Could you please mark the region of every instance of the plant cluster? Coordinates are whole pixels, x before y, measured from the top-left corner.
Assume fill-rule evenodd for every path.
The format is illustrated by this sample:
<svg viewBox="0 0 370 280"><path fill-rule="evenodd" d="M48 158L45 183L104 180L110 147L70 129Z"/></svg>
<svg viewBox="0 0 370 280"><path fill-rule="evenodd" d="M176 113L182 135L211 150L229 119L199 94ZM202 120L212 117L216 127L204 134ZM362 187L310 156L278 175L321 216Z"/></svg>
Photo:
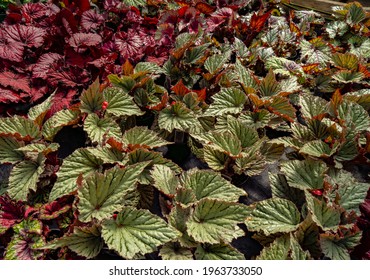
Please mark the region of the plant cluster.
<svg viewBox="0 0 370 280"><path fill-rule="evenodd" d="M370 51L370 17L357 2L335 8L333 18L326 19L316 12L286 10L277 0L260 7L260 1L181 1L107 0L101 5L82 1L62 1L63 5L37 3L11 7L0 29L0 100L3 116L0 120L0 238L4 259L73 259L77 258L172 259L332 259L369 258L370 214L369 208L370 98L369 67ZM255 178L265 178L265 186L249 183Z"/></svg>

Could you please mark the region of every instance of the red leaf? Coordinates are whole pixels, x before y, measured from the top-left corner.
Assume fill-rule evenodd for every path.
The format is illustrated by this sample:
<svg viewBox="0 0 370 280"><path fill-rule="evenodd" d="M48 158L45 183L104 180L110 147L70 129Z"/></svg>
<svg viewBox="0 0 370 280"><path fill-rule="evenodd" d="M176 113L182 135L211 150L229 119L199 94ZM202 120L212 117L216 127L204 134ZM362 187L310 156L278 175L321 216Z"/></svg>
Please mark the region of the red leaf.
<svg viewBox="0 0 370 280"><path fill-rule="evenodd" d="M0 103L17 103L21 101L22 101L22 99L19 94L14 91L9 89L5 89L0 87Z"/></svg>
<svg viewBox="0 0 370 280"><path fill-rule="evenodd" d="M212 13L215 12L216 9L217 8L206 3L200 2L198 2L195 6L196 9L202 13L207 15Z"/></svg>
<svg viewBox="0 0 370 280"><path fill-rule="evenodd" d="M92 29L94 30L101 26L104 21L104 17L96 12L95 10L88 10L83 13L81 19L81 25L86 31L90 31Z"/></svg>
<svg viewBox="0 0 370 280"><path fill-rule="evenodd" d="M71 205L67 204L66 203L66 199L61 198L63 199L56 201L43 205L40 209L40 219L45 220L49 220L57 218L57 217L71 209Z"/></svg>
<svg viewBox="0 0 370 280"><path fill-rule="evenodd" d="M32 26L28 26L22 25L16 24L18 25L10 25L5 28L4 31L8 40L11 41L18 42L18 44L22 44L27 46L30 47L40 47L43 45L44 41L44 37L46 34L45 30Z"/></svg>
<svg viewBox="0 0 370 280"><path fill-rule="evenodd" d="M260 32L264 26L267 20L270 16L270 14L269 12L262 15L257 15L257 13L254 13L251 18L250 24L249 25L250 29L254 31L255 32Z"/></svg>
<svg viewBox="0 0 370 280"><path fill-rule="evenodd" d="M46 79L50 70L54 70L58 69L58 63L62 64L63 62L63 58L64 57L59 54L55 53L46 53L42 55L41 55L37 63L33 66L32 73L34 78L42 78Z"/></svg>
<svg viewBox="0 0 370 280"><path fill-rule="evenodd" d="M76 48L80 47L95 46L101 43L102 42L102 38L100 35L93 33L76 33L72 35L72 36L69 40L69 42L70 46Z"/></svg>
<svg viewBox="0 0 370 280"><path fill-rule="evenodd" d="M206 88L204 88L200 90L193 90L196 94L197 92L198 98L200 101L205 101L207 92L206 93Z"/></svg>
<svg viewBox="0 0 370 280"><path fill-rule="evenodd" d="M24 205L20 202L16 202L11 200L9 197L5 196L0 196L0 225L6 228L12 227L14 225L20 222L24 217L24 211L25 213Z"/></svg>
<svg viewBox="0 0 370 280"><path fill-rule="evenodd" d="M29 79L25 76L7 71L7 72L0 73L0 85L4 86L5 87L10 87L14 89L15 90L21 90L29 94L31 90L29 84Z"/></svg>
<svg viewBox="0 0 370 280"><path fill-rule="evenodd" d="M126 32L122 32L116 33L114 38L115 46L118 50L123 58L126 59L130 59L135 60L139 59L143 56L143 52L142 48L144 47L144 43L142 39L138 33L132 29L129 29L127 33Z"/></svg>
<svg viewBox="0 0 370 280"><path fill-rule="evenodd" d="M188 93L192 91L189 89L183 84L182 79L180 79L180 81L176 83L176 85L172 87L171 86L171 90L175 92L176 95L183 96Z"/></svg>
<svg viewBox="0 0 370 280"><path fill-rule="evenodd" d="M23 60L23 55L24 49L23 45L13 41L9 42L4 40L3 42L1 39L1 32L0 35L0 58L11 61L16 62L22 62Z"/></svg>

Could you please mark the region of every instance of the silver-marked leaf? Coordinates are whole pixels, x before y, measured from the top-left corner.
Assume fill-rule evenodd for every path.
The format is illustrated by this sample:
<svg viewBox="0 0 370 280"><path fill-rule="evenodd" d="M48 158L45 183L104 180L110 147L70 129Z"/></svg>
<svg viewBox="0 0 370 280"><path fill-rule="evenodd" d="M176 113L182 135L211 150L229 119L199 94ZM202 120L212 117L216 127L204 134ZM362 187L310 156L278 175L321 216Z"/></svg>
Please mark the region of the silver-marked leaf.
<svg viewBox="0 0 370 280"><path fill-rule="evenodd" d="M139 116L145 113L140 109L134 102L132 97L126 93L123 89L116 87L108 87L103 92L104 99L108 104L106 110L108 114L119 117L124 116L130 116L134 115Z"/></svg>
<svg viewBox="0 0 370 280"><path fill-rule="evenodd" d="M317 116L325 114L328 112L328 108L327 104L328 104L325 100L319 97L309 94L302 94L301 96L300 94L299 104L301 107L301 111L304 117L310 119L311 119Z"/></svg>
<svg viewBox="0 0 370 280"><path fill-rule="evenodd" d="M12 116L14 117L0 118L0 136L14 136L18 140L22 140L29 141L40 137L40 130L37 124L33 120L25 118L21 116Z"/></svg>
<svg viewBox="0 0 370 280"><path fill-rule="evenodd" d="M267 108L270 112L289 121L293 121L295 118L295 114L296 110L290 102L288 98L280 96L273 96L269 101Z"/></svg>
<svg viewBox="0 0 370 280"><path fill-rule="evenodd" d="M356 103L345 100L343 100L343 101L338 107L338 117L341 119L346 121L346 126L349 127L354 126L355 131L368 130L370 126L370 120L369 115L365 109L360 105Z"/></svg>
<svg viewBox="0 0 370 280"><path fill-rule="evenodd" d="M323 141L321 140L315 140L304 144L300 150L299 152L302 153L315 157L322 158L327 158L333 155L337 150L339 143L337 143L332 147L331 147Z"/></svg>
<svg viewBox="0 0 370 280"><path fill-rule="evenodd" d="M240 80L244 87L249 88L247 87L257 90L258 86L257 79L253 74L253 72L249 69L243 66L239 59L238 58L235 64L235 69L240 79Z"/></svg>
<svg viewBox="0 0 370 280"><path fill-rule="evenodd" d="M81 112L84 112L90 114L96 113L96 112L101 110L102 108L102 104L104 100L103 95L100 91L100 87L99 80L97 79L85 90L82 93L80 98L81 102L80 108Z"/></svg>
<svg viewBox="0 0 370 280"><path fill-rule="evenodd" d="M219 171L225 168L226 162L229 157L224 153L212 148L208 146L205 146L203 149L203 156L205 161L211 169L216 170L214 171Z"/></svg>
<svg viewBox="0 0 370 280"><path fill-rule="evenodd" d="M45 246L42 247L42 249L55 249L66 246L73 251L79 255L89 259L96 257L100 252L103 247L103 241L99 227L94 225L91 227L75 227L73 233L64 236L58 239L55 239Z"/></svg>
<svg viewBox="0 0 370 280"><path fill-rule="evenodd" d="M154 182L154 186L160 191L167 195L168 195L172 196L176 194L176 190L179 186L179 181L177 177L176 178L176 173L169 167L168 166L155 164L152 171L151 172L151 177L153 178Z"/></svg>
<svg viewBox="0 0 370 280"><path fill-rule="evenodd" d="M184 207L177 203L176 203L168 216L168 221L170 225L174 227L182 233L182 235L178 238L178 242L180 243L182 247L191 248L196 247L197 243L189 236L186 230L187 230L186 222L188 219L190 215L191 211L191 207Z"/></svg>
<svg viewBox="0 0 370 280"><path fill-rule="evenodd" d="M291 235L290 238L290 248L291 252L290 256L292 260L306 260L310 259L310 255L308 251L304 251L298 241L295 237Z"/></svg>
<svg viewBox="0 0 370 280"><path fill-rule="evenodd" d="M83 185L78 191L79 203L78 202L79 220L83 222L88 222L95 218L101 220L108 218L116 211L120 211L123 207L124 197L131 191L136 190L136 183L141 173L149 162L145 162L130 166L123 169L115 167L105 172L105 174L95 173L85 179Z"/></svg>
<svg viewBox="0 0 370 280"><path fill-rule="evenodd" d="M311 195L306 191L306 198L308 210L311 212L313 221L320 227L324 230L336 230L340 222L340 215L341 213L339 209L329 205L324 201L316 198Z"/></svg>
<svg viewBox="0 0 370 280"><path fill-rule="evenodd" d="M160 129L164 129L171 132L176 129L183 131L187 131L191 127L197 125L198 121L194 112L187 108L185 104L181 102L176 102L175 104L162 110L159 115L158 122Z"/></svg>
<svg viewBox="0 0 370 280"><path fill-rule="evenodd" d="M184 248L175 243L167 243L160 249L159 254L163 260L193 260L193 254L191 250L187 248Z"/></svg>
<svg viewBox="0 0 370 280"><path fill-rule="evenodd" d="M64 195L66 195L76 190L77 190L77 179L81 176L85 177L98 170L103 163L103 161L94 156L89 150L84 148L80 148L75 151L69 156L65 158L62 165L57 173L58 177L51 192L49 197L49 201L52 201Z"/></svg>
<svg viewBox="0 0 370 280"><path fill-rule="evenodd" d="M303 69L300 65L293 61L282 57L272 56L267 59L265 65L266 69L273 69L274 73L276 74L280 74L284 75L289 76L297 74L304 75ZM282 89L284 91L285 91L283 87Z"/></svg>
<svg viewBox="0 0 370 280"><path fill-rule="evenodd" d="M219 173L209 170L204 170L192 169L182 174L180 178L181 184L184 188L192 189L198 201L202 199L202 198L217 199L224 201L237 202L240 196L243 196L247 195L245 191L236 187L225 179Z"/></svg>
<svg viewBox="0 0 370 280"><path fill-rule="evenodd" d="M263 231L263 233L267 235L282 232L291 232L297 229L299 225L300 221L300 213L294 203L288 200L280 198L271 198L257 203L247 219L245 223L250 231Z"/></svg>
<svg viewBox="0 0 370 280"><path fill-rule="evenodd" d="M246 101L246 95L240 90L236 88L224 88L212 97L213 101L209 107L206 111L204 115L207 116L221 116L225 114L235 114L240 113L243 109L244 104Z"/></svg>
<svg viewBox="0 0 370 280"><path fill-rule="evenodd" d="M157 246L162 245L175 239L179 236L179 232L175 229L167 224L164 220L146 210L141 209L139 210L130 207L126 207L117 216L115 220L107 220L102 223L102 237L110 249L118 252L124 259L133 259L137 253L143 254L150 253L156 250Z"/></svg>
<svg viewBox="0 0 370 280"><path fill-rule="evenodd" d="M241 143L237 136L228 131L224 132L223 132L214 131L203 134L195 135L192 135L193 137L208 146L214 149L227 154L230 156L234 156L235 157L239 155L242 151Z"/></svg>
<svg viewBox="0 0 370 280"><path fill-rule="evenodd" d="M359 82L365 78L364 74L360 72L355 72L347 70L343 70L339 71L331 77L335 80L341 83L346 83L344 84Z"/></svg>
<svg viewBox="0 0 370 280"><path fill-rule="evenodd" d="M274 240L275 241L268 246L269 247L264 247L260 254L257 258L257 260L285 260L289 259L290 239L289 235L284 235Z"/></svg>
<svg viewBox="0 0 370 280"><path fill-rule="evenodd" d="M30 190L36 191L37 187L37 183L41 174L44 170L44 165L45 157L40 153L36 161L32 161L28 160L21 162L15 166L13 168L10 174L9 181L9 185L7 190L9 195L12 199L17 200L27 201L27 196Z"/></svg>
<svg viewBox="0 0 370 280"><path fill-rule="evenodd" d="M117 149L112 147L103 146L99 146L97 147L88 147L87 149L90 153L94 154L95 157L100 160L105 164L111 164L118 163L122 165L126 164L128 160L125 153Z"/></svg>
<svg viewBox="0 0 370 280"><path fill-rule="evenodd" d="M196 241L204 243L216 244L223 241L230 242L235 238L235 228L238 223L246 218L249 212L246 206L241 204L216 200L213 200L205 198L197 203L194 210L186 224L188 234Z"/></svg>
<svg viewBox="0 0 370 280"><path fill-rule="evenodd" d="M84 124L84 129L87 133L92 142L96 142L100 144L105 140L112 137L118 139L122 138L122 134L119 125L110 118L100 118L95 114L89 114L86 118Z"/></svg>
<svg viewBox="0 0 370 280"><path fill-rule="evenodd" d="M155 63L151 62L140 62L135 66L134 71L134 73L147 72L145 73L155 74L159 74L163 73L163 72L162 68ZM145 4L146 6L146 3Z"/></svg>
<svg viewBox="0 0 370 280"><path fill-rule="evenodd" d="M327 168L325 163L321 161L316 161L308 159L303 161L295 160L288 161L281 164L281 170L286 177L289 185L303 190L308 189L322 189L324 181L324 173L326 172Z"/></svg>
<svg viewBox="0 0 370 280"><path fill-rule="evenodd" d="M258 140L259 142L259 137L258 133L256 129L250 126L245 125L244 123L235 118L231 116L228 116L227 121L228 127L230 132L231 132L237 136L241 142L242 148L245 148L253 146Z"/></svg>
<svg viewBox="0 0 370 280"><path fill-rule="evenodd" d="M366 12L359 2L354 2L349 4L349 7L346 19L346 22L351 26L358 24L364 20L365 20L367 16Z"/></svg>
<svg viewBox="0 0 370 280"><path fill-rule="evenodd" d="M226 52L222 54L215 54L207 58L207 59L204 64L205 69L212 74L216 74L219 70L223 68L225 64L228 60L231 53L230 52Z"/></svg>
<svg viewBox="0 0 370 280"><path fill-rule="evenodd" d="M16 163L24 159L24 154L20 151L16 150L22 146L20 142L19 142L14 138L10 136L0 136L0 164L9 163Z"/></svg>
<svg viewBox="0 0 370 280"><path fill-rule="evenodd" d="M139 145L151 149L163 146L170 144L170 142L168 142L160 137L153 131L145 127L143 127L137 126L133 128L128 130L124 133L123 139L123 143L127 145Z"/></svg>
<svg viewBox="0 0 370 280"><path fill-rule="evenodd" d="M216 244L212 245L206 244L202 244L197 246L197 248L195 252L195 256L197 260L245 260L245 258L243 254L233 247L227 244Z"/></svg>
<svg viewBox="0 0 370 280"><path fill-rule="evenodd" d="M349 53L336 53L332 55L332 61L335 66L341 69L346 69L352 71L356 71L358 67L359 63L359 60L357 56L353 54Z"/></svg>
<svg viewBox="0 0 370 280"><path fill-rule="evenodd" d="M265 157L261 154L259 145L255 145L250 148L246 149L245 150L245 151L240 154L240 157L236 158L235 163L234 169L236 173L240 174L243 173L247 175L248 176L252 176L259 175L264 170L266 166L266 162Z"/></svg>
<svg viewBox="0 0 370 280"><path fill-rule="evenodd" d="M28 113L28 118L32 120L38 125L41 127L43 123L45 117L52 105L52 100L54 96L54 93L53 93L43 102L42 103L31 108L30 109Z"/></svg>
<svg viewBox="0 0 370 280"><path fill-rule="evenodd" d="M80 115L80 111L78 110L71 110L67 109L65 110L61 110L56 113L50 118L45 122L42 128L42 136L43 134L45 140L52 141L55 135L65 126L71 125L77 123L79 119Z"/></svg>
<svg viewBox="0 0 370 280"><path fill-rule="evenodd" d="M354 234L346 232L344 236L341 236L329 234L321 234L320 238L320 242L323 252L325 256L333 260L351 260L350 254L350 250L360 243L361 237L362 236L361 232L354 233Z"/></svg>
<svg viewBox="0 0 370 280"><path fill-rule="evenodd" d="M259 86L259 91L261 94L261 96L270 96L277 95L283 89L281 89L279 84L276 80L274 72L273 72L271 68L268 73L264 79L261 82Z"/></svg>
<svg viewBox="0 0 370 280"><path fill-rule="evenodd" d="M195 203L197 200L197 199L192 189L188 189L182 187L177 189L175 199L176 202L183 206L187 206L187 205Z"/></svg>

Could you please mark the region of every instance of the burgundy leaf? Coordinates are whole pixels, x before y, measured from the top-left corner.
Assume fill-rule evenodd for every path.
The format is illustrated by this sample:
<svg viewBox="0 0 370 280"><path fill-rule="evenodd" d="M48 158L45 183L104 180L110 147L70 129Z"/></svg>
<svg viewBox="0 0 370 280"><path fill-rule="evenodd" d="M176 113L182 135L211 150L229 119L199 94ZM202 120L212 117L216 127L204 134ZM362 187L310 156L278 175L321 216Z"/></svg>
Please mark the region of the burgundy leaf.
<svg viewBox="0 0 370 280"><path fill-rule="evenodd" d="M3 30L6 34L9 41L13 41L25 45L29 47L41 47L44 42L44 37L47 33L43 29L32 26L27 26L16 24L18 25L12 25L8 26Z"/></svg>
<svg viewBox="0 0 370 280"><path fill-rule="evenodd" d="M30 102L34 103L35 102L42 98L44 96L49 92L49 87L47 86L42 86L40 87L33 87L31 90L30 96L31 96Z"/></svg>
<svg viewBox="0 0 370 280"><path fill-rule="evenodd" d="M14 91L9 89L5 89L1 87L0 88L0 103L17 103L23 100L21 99L20 95L16 92Z"/></svg>
<svg viewBox="0 0 370 280"><path fill-rule="evenodd" d="M118 56L117 53L109 53L111 54L107 54L101 57L100 58L88 63L89 64L94 66L98 68L100 68L107 64L112 64L116 60Z"/></svg>
<svg viewBox="0 0 370 280"><path fill-rule="evenodd" d="M131 59L135 60L140 59L143 55L142 49L143 45L143 41L139 34L135 31L133 29L129 29L127 33L126 32L122 32L116 33L115 38L115 45L118 50L123 58L126 59Z"/></svg>
<svg viewBox="0 0 370 280"><path fill-rule="evenodd" d="M16 42L9 42L5 40L1 40L1 34L0 36L0 58L11 61L16 62L21 62L23 61L23 57L24 47L20 44Z"/></svg>
<svg viewBox="0 0 370 280"><path fill-rule="evenodd" d="M71 205L66 205L62 202L64 201L54 201L50 203L43 205L40 209L40 219L45 220L49 220L57 218L57 217L71 209Z"/></svg>
<svg viewBox="0 0 370 280"><path fill-rule="evenodd" d="M24 17L24 15L26 15L30 17L31 19L35 19L35 20L49 15L45 15L45 14L47 10L45 5L41 3L26 3L21 7L21 11Z"/></svg>
<svg viewBox="0 0 370 280"><path fill-rule="evenodd" d="M94 30L101 26L104 21L104 17L96 12L95 10L88 10L83 13L81 19L81 25L86 31L90 31L92 29Z"/></svg>
<svg viewBox="0 0 370 280"><path fill-rule="evenodd" d="M20 222L24 217L24 210L25 212L24 205L20 202L16 202L11 200L9 197L5 196L0 196L0 225L6 228L12 227L14 225Z"/></svg>
<svg viewBox="0 0 370 280"><path fill-rule="evenodd" d="M80 47L95 46L101 43L102 41L102 39L100 35L93 33L75 33L77 34L73 34L69 41L70 46L76 48Z"/></svg>
<svg viewBox="0 0 370 280"><path fill-rule="evenodd" d="M4 86L5 87L10 87L14 89L15 90L21 90L29 94L31 90L29 84L29 79L25 76L7 71L7 72L0 73L0 85Z"/></svg>
<svg viewBox="0 0 370 280"><path fill-rule="evenodd" d="M58 69L58 64L62 62L63 58L64 57L59 54L55 53L46 53L42 55L41 55L37 63L33 66L32 73L34 78L47 78L49 71Z"/></svg>

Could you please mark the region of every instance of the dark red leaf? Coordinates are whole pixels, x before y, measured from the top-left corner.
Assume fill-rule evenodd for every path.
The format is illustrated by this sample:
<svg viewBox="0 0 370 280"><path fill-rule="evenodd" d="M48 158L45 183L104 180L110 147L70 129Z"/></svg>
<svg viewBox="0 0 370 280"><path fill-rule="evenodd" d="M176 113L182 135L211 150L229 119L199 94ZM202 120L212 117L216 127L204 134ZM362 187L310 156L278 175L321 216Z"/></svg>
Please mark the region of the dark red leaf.
<svg viewBox="0 0 370 280"><path fill-rule="evenodd" d="M75 33L77 34L73 34L69 41L70 46L76 48L80 47L95 46L101 43L102 41L102 39L100 35L93 33Z"/></svg>
<svg viewBox="0 0 370 280"><path fill-rule="evenodd" d="M7 71L7 72L0 73L0 85L4 86L5 87L10 87L15 90L19 90L23 91L29 94L31 90L29 84L29 79L25 76Z"/></svg>
<svg viewBox="0 0 370 280"><path fill-rule="evenodd" d="M29 47L40 47L43 45L44 41L44 36L46 35L46 31L38 27L21 25L17 24L18 25L13 25L7 26L4 30L6 37L9 41L13 41L19 43L17 44L22 44Z"/></svg>
<svg viewBox="0 0 370 280"><path fill-rule="evenodd" d="M7 196L0 196L0 225L3 227L8 228L20 222L24 217L25 210L24 205L20 202L16 202L12 200Z"/></svg>
<svg viewBox="0 0 370 280"><path fill-rule="evenodd" d="M0 87L0 103L17 103L21 101L22 101L22 99L20 95L16 92L12 90L8 89L7 89Z"/></svg>
<svg viewBox="0 0 370 280"><path fill-rule="evenodd" d="M260 32L264 26L267 20L270 16L270 14L269 12L262 15L258 15L255 13L252 15L251 20L249 25L250 29L254 31L255 32Z"/></svg>
<svg viewBox="0 0 370 280"><path fill-rule="evenodd" d="M3 40L1 40L1 33L0 35L0 58L11 61L16 62L22 62L23 60L23 55L24 49L23 45L20 44L16 42L11 41L11 42Z"/></svg>
<svg viewBox="0 0 370 280"><path fill-rule="evenodd" d="M41 56L38 61L33 67L32 72L34 78L47 78L49 71L59 69L58 64L63 62L63 56L59 54L55 53L46 53L42 55Z"/></svg>
<svg viewBox="0 0 370 280"><path fill-rule="evenodd" d="M107 54L101 57L100 58L88 63L89 64L94 66L98 68L100 68L104 66L105 65L109 64L114 63L114 62L117 58L118 57L117 53L109 53L111 54Z"/></svg>
<svg viewBox="0 0 370 280"><path fill-rule="evenodd" d="M180 81L176 83L176 85L172 87L171 86L171 90L175 92L176 95L183 96L188 93L192 91L186 87L183 83L181 79L180 80Z"/></svg>
<svg viewBox="0 0 370 280"><path fill-rule="evenodd" d="M40 219L45 220L49 220L57 218L57 217L71 209L71 205L67 204L66 203L65 199L61 199L63 200L54 201L50 203L43 205L40 209Z"/></svg>
<svg viewBox="0 0 370 280"><path fill-rule="evenodd" d="M144 43L142 39L137 32L132 29L129 29L127 33L126 32L122 32L116 33L115 38L114 37L115 46L120 53L122 57L126 60L127 59L131 59L135 60L139 59L143 56L143 52L142 49L144 45Z"/></svg>
<svg viewBox="0 0 370 280"><path fill-rule="evenodd" d="M88 10L83 13L81 19L81 25L86 31L90 31L92 29L94 30L100 27L104 21L104 17L96 12L95 10Z"/></svg>
<svg viewBox="0 0 370 280"><path fill-rule="evenodd" d="M212 13L215 12L216 8L217 7L215 7L203 2L198 2L195 6L195 8L199 11L204 14L208 14L207 15Z"/></svg>

